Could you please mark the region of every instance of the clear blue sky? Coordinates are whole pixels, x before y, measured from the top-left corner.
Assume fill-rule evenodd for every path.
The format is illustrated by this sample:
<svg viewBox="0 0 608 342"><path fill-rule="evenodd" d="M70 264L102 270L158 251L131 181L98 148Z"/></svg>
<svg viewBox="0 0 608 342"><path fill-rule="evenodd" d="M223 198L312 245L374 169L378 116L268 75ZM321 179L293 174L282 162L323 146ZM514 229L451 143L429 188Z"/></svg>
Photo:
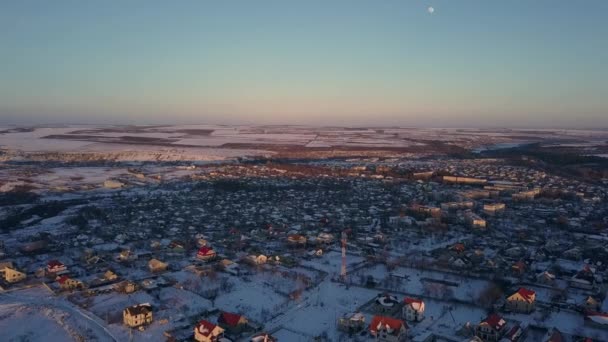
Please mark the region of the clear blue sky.
<svg viewBox="0 0 608 342"><path fill-rule="evenodd" d="M407 0L197 1L110 0L100 1L48 1L8 0L0 2L0 122L147 123L266 123L437 126L582 127L608 127L608 1L512 0L444 0L430 1ZM429 5L435 8L433 15L428 12Z"/></svg>

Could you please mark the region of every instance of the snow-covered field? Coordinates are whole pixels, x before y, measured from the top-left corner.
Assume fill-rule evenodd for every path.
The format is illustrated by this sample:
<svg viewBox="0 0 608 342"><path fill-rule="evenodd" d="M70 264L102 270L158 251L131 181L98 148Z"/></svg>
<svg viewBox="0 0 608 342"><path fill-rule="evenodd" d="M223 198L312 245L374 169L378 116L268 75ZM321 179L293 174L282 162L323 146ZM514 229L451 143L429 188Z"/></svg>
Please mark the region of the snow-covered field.
<svg viewBox="0 0 608 342"><path fill-rule="evenodd" d="M442 298L453 298L461 301L472 302L476 299L476 295L483 291L490 283L485 280L465 277L457 275L428 270L425 271L407 267L399 267L391 272L400 277L394 277L390 276L391 271L388 271L384 265L377 265L370 268L366 268L350 275L355 283L360 280L356 278L371 276L380 284L379 286L396 290L415 295L421 295ZM450 285L442 286L443 282Z"/></svg>
<svg viewBox="0 0 608 342"><path fill-rule="evenodd" d="M464 147L471 148L501 144L516 144L545 138L551 141L563 140L560 146L584 146L597 143L608 138L608 131L514 130L492 130L441 128L349 128L298 126L247 126L199 125L149 126L117 126L67 125L55 127L5 127L0 133L0 149L25 152L56 152L85 153L102 152L123 154L116 160L153 160L157 158L164 160L215 160L250 155L269 154L260 146L277 145L290 145L304 147L398 147L420 146L431 140L450 142ZM233 144L228 148L224 148L226 144ZM581 140L572 144L573 139Z"/></svg>
<svg viewBox="0 0 608 342"><path fill-rule="evenodd" d="M98 317L72 304L64 298L51 296L47 290L41 286L8 293L0 293L0 335L2 341L37 341L41 340L62 341L76 341L80 340L93 341L117 341L115 337L107 328L104 322Z"/></svg>

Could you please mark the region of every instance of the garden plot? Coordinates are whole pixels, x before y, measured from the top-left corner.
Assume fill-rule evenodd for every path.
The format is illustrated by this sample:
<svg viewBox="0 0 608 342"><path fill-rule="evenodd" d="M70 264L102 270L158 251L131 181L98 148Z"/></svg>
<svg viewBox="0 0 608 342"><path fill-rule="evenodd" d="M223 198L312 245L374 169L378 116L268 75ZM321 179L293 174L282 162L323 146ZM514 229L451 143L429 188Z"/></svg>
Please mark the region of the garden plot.
<svg viewBox="0 0 608 342"><path fill-rule="evenodd" d="M26 306L16 304L4 305L0 305L0 328L3 341L35 341L44 340L49 336L53 336L54 340L59 341L68 341L73 339L73 333L70 332L68 326L63 325L66 314L59 311L55 311L49 308ZM37 327L33 330L31 327ZM28 322L27 326L24 322Z"/></svg>
<svg viewBox="0 0 608 342"><path fill-rule="evenodd" d="M419 295L427 297L450 299L455 299L468 302L473 302L482 291L492 284L487 280L464 277L454 274L428 270L421 270L405 267L399 267L392 271L387 270L384 265L378 265L360 270L351 275L352 281L356 283L365 284L368 276L372 276L378 283L379 287L407 293L413 295Z"/></svg>
<svg viewBox="0 0 608 342"><path fill-rule="evenodd" d="M277 293L273 286L260 278L254 276L249 282L236 277L230 277L228 287L223 287L214 302L216 308L227 311L237 313L243 313L250 319L255 321L262 322L269 318L272 314L282 311L288 300L286 296Z"/></svg>
<svg viewBox="0 0 608 342"><path fill-rule="evenodd" d="M556 327L562 332L568 334L587 336L599 341L608 341L608 330L586 324L584 318L580 313L567 310L553 311L536 310L533 314L508 314L504 317L511 319L538 326L544 327L548 329Z"/></svg>
<svg viewBox="0 0 608 342"><path fill-rule="evenodd" d="M342 259L341 258L341 253L334 251L330 251L322 256L321 258L317 258L309 260L305 260L301 262L301 265L309 267L326 272L331 276L336 275L340 273ZM362 256L347 255L346 262L347 260L347 268L350 268L355 265L359 264L366 260Z"/></svg>
<svg viewBox="0 0 608 342"><path fill-rule="evenodd" d="M147 293L142 291L139 291L132 294L124 294L116 293L102 294L84 299L84 304L86 308L97 316L109 322L113 323L122 322L122 312L126 307L143 303L150 303L156 311L159 307L159 301Z"/></svg>
<svg viewBox="0 0 608 342"><path fill-rule="evenodd" d="M347 288L342 284L326 280L317 287L304 293L299 301L294 302L290 304L285 313L273 319L266 324L266 329L271 330L278 327L283 327L299 334L298 336L317 336L326 332L332 341L337 341L337 337L340 333L336 326L338 318L345 314L354 312L363 304L376 296L378 292L374 290L356 287ZM372 318L369 315L368 320Z"/></svg>

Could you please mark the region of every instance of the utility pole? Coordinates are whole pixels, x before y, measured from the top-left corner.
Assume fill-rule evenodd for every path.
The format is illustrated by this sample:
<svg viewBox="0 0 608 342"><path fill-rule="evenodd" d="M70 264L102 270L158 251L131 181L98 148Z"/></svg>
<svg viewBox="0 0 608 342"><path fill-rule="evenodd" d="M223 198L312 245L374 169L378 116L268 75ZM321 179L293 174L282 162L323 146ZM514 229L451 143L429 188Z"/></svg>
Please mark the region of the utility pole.
<svg viewBox="0 0 608 342"><path fill-rule="evenodd" d="M347 235L346 231L345 229L342 233L341 238L342 250L341 248L342 254L342 259L340 277L342 281L346 281L346 277L347 273L346 268L346 255Z"/></svg>

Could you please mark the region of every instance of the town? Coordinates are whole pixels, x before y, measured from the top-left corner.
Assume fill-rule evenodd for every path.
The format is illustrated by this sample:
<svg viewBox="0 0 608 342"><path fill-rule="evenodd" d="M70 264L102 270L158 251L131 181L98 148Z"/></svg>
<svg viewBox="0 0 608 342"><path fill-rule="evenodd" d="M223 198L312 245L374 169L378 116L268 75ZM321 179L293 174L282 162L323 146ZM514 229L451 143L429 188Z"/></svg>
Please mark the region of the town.
<svg viewBox="0 0 608 342"><path fill-rule="evenodd" d="M76 1L0 1L0 313L0 342L608 342L608 1L459 1L437 0L413 1Z"/></svg>
<svg viewBox="0 0 608 342"><path fill-rule="evenodd" d="M339 158L284 161L268 159L219 163L131 166L127 172L107 178L97 186L76 191L52 191L30 196L3 195L0 274L2 318L5 328L25 318L76 340L262 341L608 341L608 302L604 278L607 274L607 180L589 181L517 164L501 158L443 158ZM38 340L36 334L8 328L9 338Z"/></svg>

